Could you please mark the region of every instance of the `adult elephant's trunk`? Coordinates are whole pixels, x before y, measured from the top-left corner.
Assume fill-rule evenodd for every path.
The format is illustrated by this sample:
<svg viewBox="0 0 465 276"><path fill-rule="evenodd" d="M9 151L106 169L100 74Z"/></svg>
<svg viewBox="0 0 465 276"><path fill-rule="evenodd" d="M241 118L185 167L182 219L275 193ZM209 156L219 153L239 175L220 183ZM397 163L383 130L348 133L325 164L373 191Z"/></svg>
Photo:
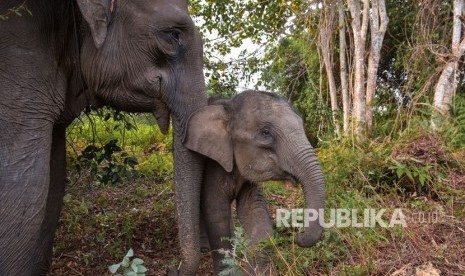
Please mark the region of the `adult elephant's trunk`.
<svg viewBox="0 0 465 276"><path fill-rule="evenodd" d="M306 142L297 146L293 147L290 161L290 171L299 181L301 183L305 201L305 208L317 212L321 209L324 209L325 195L324 181L321 167L314 150L308 142ZM316 220L308 221L308 226L305 227L303 233L299 233L297 237L297 244L301 247L309 247L317 243L321 236L323 230L317 218ZM293 144L297 145L299 144L294 142Z"/></svg>
<svg viewBox="0 0 465 276"><path fill-rule="evenodd" d="M204 167L204 158L200 155L186 148L183 143L186 131L187 122L191 114L198 109L207 105L207 101L206 90L203 73L203 63L201 47L196 51L187 59L192 60L188 68L180 68L176 71L180 76L177 85L177 91L168 102L171 103L169 107L172 114L174 147L174 169L175 191L175 201L179 226L178 234L182 259L179 275L196 275L200 261L200 233L199 229L200 207L200 193Z"/></svg>
<svg viewBox="0 0 465 276"><path fill-rule="evenodd" d="M174 137L174 161L175 199L179 228L178 233L182 259L182 263L180 271L180 275L195 275L197 271L200 259L200 233L199 229L200 205L200 191L204 164L203 157L187 149L183 144L183 140L182 133L184 133L184 125L173 117Z"/></svg>

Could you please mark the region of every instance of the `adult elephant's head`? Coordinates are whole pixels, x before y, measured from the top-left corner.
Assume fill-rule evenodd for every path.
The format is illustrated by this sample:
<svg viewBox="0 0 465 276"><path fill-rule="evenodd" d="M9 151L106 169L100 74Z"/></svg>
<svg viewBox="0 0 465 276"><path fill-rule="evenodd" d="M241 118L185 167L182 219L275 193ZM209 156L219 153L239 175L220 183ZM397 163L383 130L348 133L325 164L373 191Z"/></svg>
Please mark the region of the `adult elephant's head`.
<svg viewBox="0 0 465 276"><path fill-rule="evenodd" d="M179 234L183 260L181 272L189 275L195 273L199 260L199 235L198 227L200 186L203 162L199 155L186 149L182 143L186 122L191 113L206 104L206 92L203 71L203 54L201 37L189 14L187 0L76 0L85 22L83 40L81 50L81 66L84 80L87 87L101 103L110 105L121 110L143 112L153 112L162 131L167 132L171 116L174 129L175 193L179 224Z"/></svg>
<svg viewBox="0 0 465 276"><path fill-rule="evenodd" d="M271 93L247 91L238 95L231 100L218 100L212 104L197 111L190 120L187 140L186 144L188 148L199 152L215 160L227 171L240 176L249 181L258 182L273 180L288 180L295 183L300 182L303 190L306 208L316 211L324 208L325 196L324 182L320 164L314 151L305 134L302 120L285 100ZM320 238L323 230L318 220L309 222L302 233L297 236L297 244L302 247L309 247L315 244Z"/></svg>
<svg viewBox="0 0 465 276"><path fill-rule="evenodd" d="M89 27L90 31L84 39L81 51L81 63L84 79L90 90L104 103L126 111L154 112L162 131L167 132L169 125L170 111L175 119L184 121L191 112L206 104L203 68L202 40L188 12L187 0L160 0L156 1L140 0L123 1L119 0L77 0L83 16Z"/></svg>

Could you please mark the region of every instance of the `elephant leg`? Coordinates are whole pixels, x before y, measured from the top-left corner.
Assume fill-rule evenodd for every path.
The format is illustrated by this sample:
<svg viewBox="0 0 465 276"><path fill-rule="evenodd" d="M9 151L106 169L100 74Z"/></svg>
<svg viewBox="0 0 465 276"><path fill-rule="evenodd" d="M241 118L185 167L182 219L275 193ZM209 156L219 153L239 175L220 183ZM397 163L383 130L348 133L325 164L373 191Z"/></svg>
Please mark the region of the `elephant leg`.
<svg viewBox="0 0 465 276"><path fill-rule="evenodd" d="M203 213L201 211L200 224L200 233L201 251L202 253L206 253L211 251L211 248L207 231L207 225L206 227L205 217ZM230 233L234 233L234 222L232 218L233 217L231 217L229 225L230 225Z"/></svg>
<svg viewBox="0 0 465 276"><path fill-rule="evenodd" d="M38 249L41 245L40 236L41 227L44 220L50 175L49 168L53 125L49 122L37 121L30 125L11 123L0 119L0 127L3 136L0 142L0 275L42 275L44 270L36 264L42 259L38 254Z"/></svg>
<svg viewBox="0 0 465 276"><path fill-rule="evenodd" d="M65 190L66 176L66 151L65 138L66 126L55 126L53 130L53 135L50 164L50 183L47 198L47 204L45 210L45 217L41 226L39 242L41 242L38 248L38 254L41 258L40 262L37 266L41 269L41 273L45 274L49 270L51 263L53 244L55 233L62 207Z"/></svg>
<svg viewBox="0 0 465 276"><path fill-rule="evenodd" d="M222 262L224 256L219 251L220 249L229 250L232 248L230 241L223 238L230 238L233 232L231 208L231 195L227 192L231 189L227 189L228 183L224 178L224 170L216 163L214 161L208 160L206 166L206 172L204 182L202 187L201 204L201 211L204 221L209 243L212 251L213 265L216 276L227 267Z"/></svg>
<svg viewBox="0 0 465 276"><path fill-rule="evenodd" d="M238 217L244 229L247 236L251 241L251 245L256 245L261 241L267 240L269 238L273 235L272 223L262 194L262 187L252 183L245 183L240 191L236 200L237 202L237 207ZM268 256L267 252L257 252L255 256L252 258L250 266L245 269L247 273L253 275L258 272L261 275L269 275L272 268L268 260Z"/></svg>
<svg viewBox="0 0 465 276"><path fill-rule="evenodd" d="M208 230L205 219L205 217L202 212L201 214L200 223L200 232L201 248L201 252L204 253L210 252L212 250L212 246L210 244L209 238L207 230ZM229 221L230 230L229 235L233 234L235 229L234 225L234 221L231 214L230 223Z"/></svg>
<svg viewBox="0 0 465 276"><path fill-rule="evenodd" d="M225 240L224 238L229 238L232 236L231 227L231 214L230 205L229 201L219 202L216 200L214 205L210 204L206 201L202 202L203 209L205 208L209 208L208 212L206 213L205 218L206 225L209 242L212 251L213 265L216 276L227 267L222 263L224 255L219 252L220 249L231 250L232 248L231 244L229 240Z"/></svg>

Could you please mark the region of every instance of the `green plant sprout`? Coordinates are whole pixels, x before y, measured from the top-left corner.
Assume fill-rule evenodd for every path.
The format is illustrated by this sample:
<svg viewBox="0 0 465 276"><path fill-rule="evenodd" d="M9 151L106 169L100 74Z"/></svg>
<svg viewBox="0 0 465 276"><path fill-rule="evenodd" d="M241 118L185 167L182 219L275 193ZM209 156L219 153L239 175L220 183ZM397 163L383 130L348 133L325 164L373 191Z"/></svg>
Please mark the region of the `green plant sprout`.
<svg viewBox="0 0 465 276"><path fill-rule="evenodd" d="M121 262L110 266L108 268L111 274L115 274L117 276L133 276L140 275L145 276L145 273L149 270L144 266L143 265L144 261L142 259L138 258L130 259L134 256L134 252L133 249L129 249L129 250ZM123 274L117 273L121 268L123 270Z"/></svg>
<svg viewBox="0 0 465 276"><path fill-rule="evenodd" d="M238 275L243 267L244 263L250 265L247 256L247 249L250 243L250 241L245 236L243 227L235 227L234 237L230 238L224 238L222 239L230 241L232 245L232 249L228 250L220 249L219 252L220 254L224 255L224 260L223 258L222 263L226 265L225 269L219 273L220 276L231 275Z"/></svg>

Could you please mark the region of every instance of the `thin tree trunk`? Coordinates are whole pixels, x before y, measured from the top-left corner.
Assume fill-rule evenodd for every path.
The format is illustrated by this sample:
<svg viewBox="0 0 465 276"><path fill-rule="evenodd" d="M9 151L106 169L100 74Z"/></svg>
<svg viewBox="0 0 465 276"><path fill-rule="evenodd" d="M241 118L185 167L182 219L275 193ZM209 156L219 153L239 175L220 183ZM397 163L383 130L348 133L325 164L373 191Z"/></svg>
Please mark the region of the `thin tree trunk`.
<svg viewBox="0 0 465 276"><path fill-rule="evenodd" d="M340 62L340 70L341 90L343 106L343 130L344 136L348 137L349 133L350 105L349 104L349 89L347 73L347 65L345 53L347 48L346 43L346 31L344 11L344 5L343 0L338 0L339 32L339 48L340 52L339 56Z"/></svg>
<svg viewBox="0 0 465 276"><path fill-rule="evenodd" d="M335 134L339 137L341 133L340 129L340 125L337 119L337 115L339 111L339 108L337 102L337 89L335 80L334 73L332 66L333 60L333 49L331 41L333 37L335 17L335 11L332 7L330 2L325 1L324 4L323 16L320 18L319 43L322 52L325 69L327 77L331 104L332 116L333 123L335 127Z"/></svg>
<svg viewBox="0 0 465 276"><path fill-rule="evenodd" d="M389 20L386 9L384 0L372 0L371 19L371 46L369 55L367 76L366 97L366 114L367 136L371 135L373 127L373 100L377 85L377 74L379 66L380 56L381 49L386 31Z"/></svg>
<svg viewBox="0 0 465 276"><path fill-rule="evenodd" d="M464 12L465 4L465 0L454 0L453 16L452 45L451 44L452 52L451 59L447 62L442 70L441 74L435 89L433 104L434 109L431 121L431 128L434 130L438 130L443 117L447 118L449 115L449 111L457 86L457 80L456 76L458 67L458 62L464 54L465 50L465 39L462 34L462 22L461 18Z"/></svg>
<svg viewBox="0 0 465 276"><path fill-rule="evenodd" d="M365 83L365 58L364 60L365 52L366 37L368 25L369 4L368 0L364 1L364 5L362 21L360 19L360 4L358 0L348 0L348 3L352 19L352 25L354 40L354 46L355 50L354 54L355 72L353 104L354 104L354 114L353 118L355 123L354 130L356 139L360 142L364 141L365 137L364 131L366 123L365 111L366 107L364 81Z"/></svg>
<svg viewBox="0 0 465 276"><path fill-rule="evenodd" d="M434 112L432 122L432 127L434 130L438 130L440 125L441 117L448 117L449 108L456 86L456 72L458 64L457 61L453 61L446 64L441 74L435 89L434 99L433 100Z"/></svg>

